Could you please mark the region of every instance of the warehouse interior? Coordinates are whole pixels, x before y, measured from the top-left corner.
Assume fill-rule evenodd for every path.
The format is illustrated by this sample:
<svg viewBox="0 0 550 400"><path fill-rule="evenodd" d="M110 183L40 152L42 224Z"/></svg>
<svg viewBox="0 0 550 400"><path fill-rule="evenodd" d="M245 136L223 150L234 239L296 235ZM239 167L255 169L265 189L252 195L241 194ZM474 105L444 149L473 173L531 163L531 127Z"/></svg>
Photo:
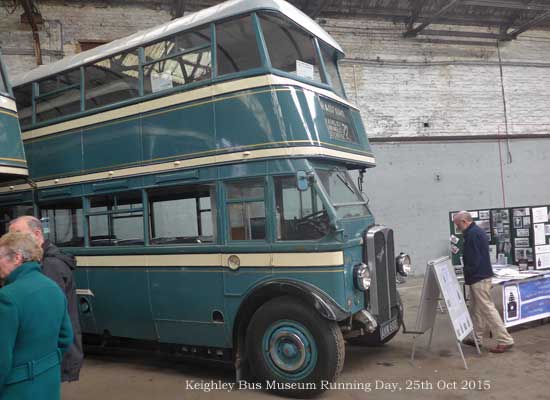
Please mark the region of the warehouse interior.
<svg viewBox="0 0 550 400"><path fill-rule="evenodd" d="M550 82L550 5L540 1L518 0L319 0L303 0L291 2L314 19L335 38L347 54L340 64L347 96L359 108L377 159L377 167L368 171L365 191L377 222L395 228L397 247L412 255L416 274L422 274L427 261L448 251L448 212L452 210L505 207L546 203L550 195L546 169L550 155L548 97L544 89ZM45 64L220 2L199 0L101 1L64 1L2 0L0 10L0 43L10 75L15 78L40 64Z"/></svg>

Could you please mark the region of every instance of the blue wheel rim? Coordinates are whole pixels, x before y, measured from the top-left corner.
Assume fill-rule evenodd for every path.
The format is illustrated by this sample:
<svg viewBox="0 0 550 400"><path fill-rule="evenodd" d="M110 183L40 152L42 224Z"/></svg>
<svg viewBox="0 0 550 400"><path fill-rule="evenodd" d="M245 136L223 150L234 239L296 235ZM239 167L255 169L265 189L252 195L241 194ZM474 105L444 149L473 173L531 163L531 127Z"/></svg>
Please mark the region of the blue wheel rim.
<svg viewBox="0 0 550 400"><path fill-rule="evenodd" d="M316 342L308 329L304 326L294 321L282 320L274 323L266 329L262 341L262 352L265 360L270 369L278 376L284 379L294 381L298 381L308 376L314 369L317 363L318 353Z"/></svg>

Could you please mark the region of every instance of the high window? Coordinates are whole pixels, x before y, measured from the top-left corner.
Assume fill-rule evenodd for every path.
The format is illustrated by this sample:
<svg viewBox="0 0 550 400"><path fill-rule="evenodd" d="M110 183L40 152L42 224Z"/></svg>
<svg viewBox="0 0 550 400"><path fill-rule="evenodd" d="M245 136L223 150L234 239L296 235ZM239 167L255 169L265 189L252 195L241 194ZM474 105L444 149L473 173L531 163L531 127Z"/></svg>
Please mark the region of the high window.
<svg viewBox="0 0 550 400"><path fill-rule="evenodd" d="M182 33L144 48L145 61L144 70L144 93L152 93L211 78L212 67L210 27L199 30Z"/></svg>
<svg viewBox="0 0 550 400"><path fill-rule="evenodd" d="M272 66L277 69L305 78L321 82L320 68L320 64L314 44L314 38L305 31L293 23L275 14L267 13L261 13L260 17L262 29L269 54Z"/></svg>
<svg viewBox="0 0 550 400"><path fill-rule="evenodd" d="M13 89L14 95L16 99L19 121L21 126L27 126L32 124L32 116L33 112L32 105L32 84L30 83Z"/></svg>
<svg viewBox="0 0 550 400"><path fill-rule="evenodd" d="M187 186L155 189L148 191L149 201L151 244L155 245L170 244L188 244L211 243L215 241L216 224L215 211L215 185L189 185Z"/></svg>
<svg viewBox="0 0 550 400"><path fill-rule="evenodd" d="M330 77L331 85L335 92L342 97L346 97L344 91L340 77L338 73L337 60L337 51L322 43L320 46L326 73Z"/></svg>
<svg viewBox="0 0 550 400"><path fill-rule="evenodd" d="M261 65L255 31L254 32L251 15L221 23L216 24L217 61L218 69L217 71L218 75L223 75L247 70L255 68Z"/></svg>
<svg viewBox="0 0 550 400"><path fill-rule="evenodd" d="M86 109L91 109L102 106L133 98L139 96L139 60L137 50L122 53L100 61L85 67L85 89Z"/></svg>
<svg viewBox="0 0 550 400"><path fill-rule="evenodd" d="M230 183L226 184L229 236L230 240L261 240L266 238L266 219L264 193L264 180L260 178Z"/></svg>
<svg viewBox="0 0 550 400"><path fill-rule="evenodd" d="M72 71L61 74L42 80L37 83L36 104L36 121L40 122L76 113L81 110L80 81L80 68Z"/></svg>

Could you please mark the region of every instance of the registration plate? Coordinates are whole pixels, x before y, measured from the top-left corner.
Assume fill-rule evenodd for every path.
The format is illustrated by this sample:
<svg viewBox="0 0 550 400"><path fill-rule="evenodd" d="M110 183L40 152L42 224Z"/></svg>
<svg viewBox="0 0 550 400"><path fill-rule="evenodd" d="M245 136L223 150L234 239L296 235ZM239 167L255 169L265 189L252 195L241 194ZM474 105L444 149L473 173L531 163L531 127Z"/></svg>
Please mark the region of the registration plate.
<svg viewBox="0 0 550 400"><path fill-rule="evenodd" d="M381 340L385 339L385 338L399 329L399 323L397 318L395 318L390 321L387 322L380 327L380 336Z"/></svg>

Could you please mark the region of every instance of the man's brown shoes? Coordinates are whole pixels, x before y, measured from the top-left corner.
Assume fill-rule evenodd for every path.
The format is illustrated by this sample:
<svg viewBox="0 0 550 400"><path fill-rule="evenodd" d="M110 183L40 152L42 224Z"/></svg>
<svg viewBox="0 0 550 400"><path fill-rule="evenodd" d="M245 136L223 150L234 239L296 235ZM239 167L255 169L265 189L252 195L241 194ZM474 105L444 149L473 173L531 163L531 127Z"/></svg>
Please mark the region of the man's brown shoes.
<svg viewBox="0 0 550 400"><path fill-rule="evenodd" d="M494 353L503 353L510 350L513 346L513 344L509 345L497 344L497 346L488 350L491 352Z"/></svg>

